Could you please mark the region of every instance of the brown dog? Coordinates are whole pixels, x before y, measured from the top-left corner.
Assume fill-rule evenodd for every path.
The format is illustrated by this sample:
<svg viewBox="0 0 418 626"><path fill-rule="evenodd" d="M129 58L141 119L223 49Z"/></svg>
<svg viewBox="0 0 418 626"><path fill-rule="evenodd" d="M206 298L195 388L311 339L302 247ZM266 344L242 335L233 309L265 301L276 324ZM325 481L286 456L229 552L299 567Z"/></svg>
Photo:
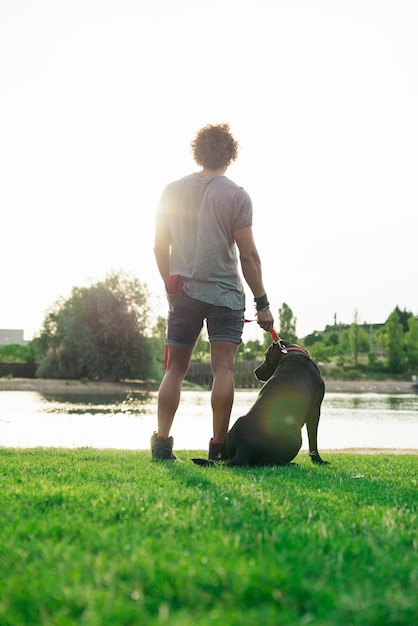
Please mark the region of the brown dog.
<svg viewBox="0 0 418 626"><path fill-rule="evenodd" d="M289 342L281 340L270 345L265 354L265 360L254 372L258 379L265 382L255 403L246 415L239 418L228 433L226 439L226 454L223 460L230 466L287 465L297 456L302 444L301 428L306 424L309 442L309 454L313 463L320 464L330 464L321 458L317 446L317 435L321 405L325 391L325 385L319 369L303 348ZM192 459L196 464L211 465L215 462L202 459Z"/></svg>

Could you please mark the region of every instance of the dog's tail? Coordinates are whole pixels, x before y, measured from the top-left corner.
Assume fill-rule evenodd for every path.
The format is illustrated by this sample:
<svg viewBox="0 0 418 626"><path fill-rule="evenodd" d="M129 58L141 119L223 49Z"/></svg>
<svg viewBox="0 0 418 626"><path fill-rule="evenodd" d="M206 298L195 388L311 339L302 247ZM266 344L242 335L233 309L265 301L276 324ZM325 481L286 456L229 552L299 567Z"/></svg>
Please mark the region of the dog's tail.
<svg viewBox="0 0 418 626"><path fill-rule="evenodd" d="M206 459L198 458L192 458L191 461L197 465L209 467L209 466L213 466L217 464L215 461Z"/></svg>

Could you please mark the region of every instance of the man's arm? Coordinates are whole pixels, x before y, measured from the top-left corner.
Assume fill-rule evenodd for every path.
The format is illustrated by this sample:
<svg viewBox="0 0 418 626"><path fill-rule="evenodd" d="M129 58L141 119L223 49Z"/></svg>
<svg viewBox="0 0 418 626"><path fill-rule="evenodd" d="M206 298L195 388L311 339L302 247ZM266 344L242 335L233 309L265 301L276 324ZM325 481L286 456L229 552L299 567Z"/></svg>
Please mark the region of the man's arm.
<svg viewBox="0 0 418 626"><path fill-rule="evenodd" d="M251 227L245 227L234 232L234 237L239 250L241 267L243 275L255 298L265 295L266 291L263 284L262 275L261 261L255 244ZM273 329L274 319L270 310L257 312L258 323L264 330L269 331Z"/></svg>
<svg viewBox="0 0 418 626"><path fill-rule="evenodd" d="M161 277L165 280L169 276L170 270L171 239L171 238L167 222L163 216L158 215L156 219L154 250L154 254Z"/></svg>

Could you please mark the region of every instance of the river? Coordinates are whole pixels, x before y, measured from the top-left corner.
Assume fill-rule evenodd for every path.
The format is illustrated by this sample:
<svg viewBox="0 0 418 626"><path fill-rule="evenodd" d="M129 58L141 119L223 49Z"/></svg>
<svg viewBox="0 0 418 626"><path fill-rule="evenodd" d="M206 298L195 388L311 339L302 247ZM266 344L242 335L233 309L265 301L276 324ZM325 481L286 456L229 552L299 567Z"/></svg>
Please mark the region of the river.
<svg viewBox="0 0 418 626"><path fill-rule="evenodd" d="M156 426L156 392L132 392L113 395L48 394L31 391L1 391L0 396L0 447L55 447L74 448L83 447L127 449L149 449L150 436ZM318 450L365 449L396 449L405 450L418 449L418 393L366 393L328 392L324 399L318 437ZM211 435L210 395L208 391L187 390L182 393L182 401L172 429L176 450L206 449ZM247 412L257 395L257 390L236 391L231 420L231 426L238 417ZM307 450L307 435L304 427L302 450Z"/></svg>

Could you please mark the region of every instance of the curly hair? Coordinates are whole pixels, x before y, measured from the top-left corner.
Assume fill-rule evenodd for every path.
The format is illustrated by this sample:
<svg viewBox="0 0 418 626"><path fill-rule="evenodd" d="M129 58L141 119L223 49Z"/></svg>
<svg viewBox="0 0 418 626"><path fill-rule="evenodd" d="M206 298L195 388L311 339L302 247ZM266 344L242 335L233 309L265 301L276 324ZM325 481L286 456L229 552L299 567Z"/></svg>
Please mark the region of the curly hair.
<svg viewBox="0 0 418 626"><path fill-rule="evenodd" d="M191 149L194 159L197 164L212 170L227 166L237 158L239 146L238 141L231 135L229 124L225 123L214 125L208 125L199 130L191 143Z"/></svg>

